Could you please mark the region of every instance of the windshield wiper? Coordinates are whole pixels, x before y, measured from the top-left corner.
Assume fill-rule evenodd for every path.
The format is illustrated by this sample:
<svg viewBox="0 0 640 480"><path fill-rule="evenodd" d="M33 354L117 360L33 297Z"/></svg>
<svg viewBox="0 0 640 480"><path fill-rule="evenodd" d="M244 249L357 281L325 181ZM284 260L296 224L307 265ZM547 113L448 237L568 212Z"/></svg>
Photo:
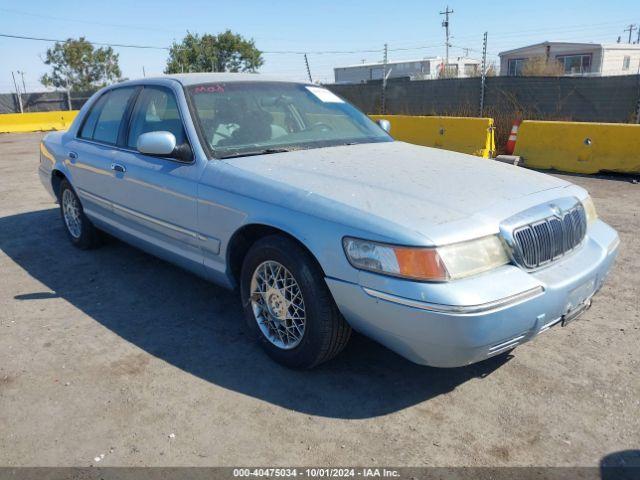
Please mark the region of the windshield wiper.
<svg viewBox="0 0 640 480"><path fill-rule="evenodd" d="M216 158L221 159L236 158L238 157L253 156L266 154L270 154L290 152L294 150L290 148L267 148L259 150L245 152L241 152L231 153Z"/></svg>

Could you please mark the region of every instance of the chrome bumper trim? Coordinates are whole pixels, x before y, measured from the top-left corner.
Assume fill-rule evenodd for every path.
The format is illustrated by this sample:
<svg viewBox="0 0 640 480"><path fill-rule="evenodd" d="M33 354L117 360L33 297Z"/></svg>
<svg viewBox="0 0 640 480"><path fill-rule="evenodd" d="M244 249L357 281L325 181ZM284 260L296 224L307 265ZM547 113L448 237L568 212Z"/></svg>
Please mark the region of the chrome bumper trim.
<svg viewBox="0 0 640 480"><path fill-rule="evenodd" d="M450 305L425 302L410 299L382 292L365 287L362 287L365 293L375 298L413 308L440 313L455 314L463 315L487 312L522 302L541 295L545 290L541 285L517 294L490 302L476 305Z"/></svg>
<svg viewBox="0 0 640 480"><path fill-rule="evenodd" d="M620 243L620 237L616 235L616 239L609 245L607 249L607 253L608 255L612 253L619 247Z"/></svg>

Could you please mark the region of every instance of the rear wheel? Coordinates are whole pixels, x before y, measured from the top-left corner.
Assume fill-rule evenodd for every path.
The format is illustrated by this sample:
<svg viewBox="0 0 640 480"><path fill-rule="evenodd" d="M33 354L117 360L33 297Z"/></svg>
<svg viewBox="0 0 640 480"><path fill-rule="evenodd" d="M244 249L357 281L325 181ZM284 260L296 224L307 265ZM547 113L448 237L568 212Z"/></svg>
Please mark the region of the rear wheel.
<svg viewBox="0 0 640 480"><path fill-rule="evenodd" d="M101 243L100 233L85 215L79 199L68 181L63 180L60 185L59 197L60 209L66 232L73 245L81 249L88 249L98 247Z"/></svg>
<svg viewBox="0 0 640 480"><path fill-rule="evenodd" d="M304 369L313 367L334 357L345 347L350 337L351 329L340 313L325 282L323 274L313 258L294 241L282 236L275 235L261 239L252 246L244 259L241 276L241 293L246 320L250 330L270 357L287 367Z"/></svg>

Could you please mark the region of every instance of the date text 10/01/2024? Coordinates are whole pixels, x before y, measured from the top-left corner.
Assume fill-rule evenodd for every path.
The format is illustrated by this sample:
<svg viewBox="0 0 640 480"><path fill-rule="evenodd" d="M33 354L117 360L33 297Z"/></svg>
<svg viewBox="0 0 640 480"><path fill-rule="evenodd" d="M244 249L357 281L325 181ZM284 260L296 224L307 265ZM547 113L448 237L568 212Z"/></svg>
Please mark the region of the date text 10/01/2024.
<svg viewBox="0 0 640 480"><path fill-rule="evenodd" d="M242 468L233 470L233 477L297 477L320 478L324 477L331 478L340 478L359 477L372 478L383 477L392 478L400 476L399 472L393 469L379 468L306 468L302 469L294 468Z"/></svg>

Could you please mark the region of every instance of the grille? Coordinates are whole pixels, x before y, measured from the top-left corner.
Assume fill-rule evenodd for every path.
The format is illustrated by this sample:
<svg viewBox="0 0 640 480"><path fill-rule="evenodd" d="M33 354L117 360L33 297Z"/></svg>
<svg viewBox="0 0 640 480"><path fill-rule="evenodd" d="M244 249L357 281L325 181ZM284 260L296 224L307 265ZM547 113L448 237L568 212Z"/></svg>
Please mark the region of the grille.
<svg viewBox="0 0 640 480"><path fill-rule="evenodd" d="M586 233L586 217L583 206L579 203L559 217L555 216L550 216L539 221L516 228L513 234L517 254L515 259L526 268L531 269L537 268L553 261L569 252L581 243Z"/></svg>

